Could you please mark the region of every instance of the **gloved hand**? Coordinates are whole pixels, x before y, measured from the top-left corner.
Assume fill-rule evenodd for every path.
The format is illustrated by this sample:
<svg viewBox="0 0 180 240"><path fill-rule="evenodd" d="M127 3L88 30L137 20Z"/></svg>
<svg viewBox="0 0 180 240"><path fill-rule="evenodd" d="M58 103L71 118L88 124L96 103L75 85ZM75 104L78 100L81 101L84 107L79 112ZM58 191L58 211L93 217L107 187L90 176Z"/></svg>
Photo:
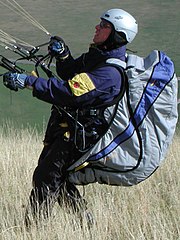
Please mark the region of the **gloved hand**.
<svg viewBox="0 0 180 240"><path fill-rule="evenodd" d="M58 60L59 58L59 60L63 60L69 56L69 50L63 39L57 36L53 36L55 37L51 37L51 41L48 47L49 54L53 57L54 57Z"/></svg>
<svg viewBox="0 0 180 240"><path fill-rule="evenodd" d="M5 86L11 90L18 91L18 89L23 89L25 88L27 75L25 74L14 73L8 72L3 75L3 82Z"/></svg>

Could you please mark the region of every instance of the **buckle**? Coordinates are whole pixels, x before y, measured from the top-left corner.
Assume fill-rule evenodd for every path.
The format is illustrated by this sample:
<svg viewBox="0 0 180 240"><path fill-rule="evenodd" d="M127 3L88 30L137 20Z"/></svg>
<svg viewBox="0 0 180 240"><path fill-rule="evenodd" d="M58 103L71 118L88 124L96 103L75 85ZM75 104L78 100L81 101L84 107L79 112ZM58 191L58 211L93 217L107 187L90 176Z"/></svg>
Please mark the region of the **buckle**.
<svg viewBox="0 0 180 240"><path fill-rule="evenodd" d="M91 116L96 116L97 114L97 109L90 109L89 114Z"/></svg>

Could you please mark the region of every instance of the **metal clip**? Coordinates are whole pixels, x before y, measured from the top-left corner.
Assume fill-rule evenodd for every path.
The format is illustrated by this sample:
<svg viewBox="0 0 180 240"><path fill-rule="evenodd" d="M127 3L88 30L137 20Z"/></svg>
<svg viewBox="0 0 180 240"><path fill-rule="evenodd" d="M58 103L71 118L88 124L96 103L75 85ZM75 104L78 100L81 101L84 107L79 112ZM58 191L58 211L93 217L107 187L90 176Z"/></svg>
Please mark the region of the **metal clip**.
<svg viewBox="0 0 180 240"><path fill-rule="evenodd" d="M90 116L96 116L97 114L97 109L90 109L90 113L89 111Z"/></svg>

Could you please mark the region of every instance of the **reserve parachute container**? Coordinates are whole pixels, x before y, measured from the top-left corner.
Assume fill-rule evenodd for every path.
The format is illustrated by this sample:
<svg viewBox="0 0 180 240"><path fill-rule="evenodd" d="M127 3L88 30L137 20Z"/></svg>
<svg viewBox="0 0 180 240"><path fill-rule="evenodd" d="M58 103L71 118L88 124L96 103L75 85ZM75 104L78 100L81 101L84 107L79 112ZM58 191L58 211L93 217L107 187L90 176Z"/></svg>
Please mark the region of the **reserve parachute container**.
<svg viewBox="0 0 180 240"><path fill-rule="evenodd" d="M69 177L70 181L78 185L85 185L91 183L97 182L101 184L117 185L122 186L131 186L140 183L151 175L159 166L165 158L170 144L174 135L178 117L177 106L177 79L174 70L174 65L170 58L164 53L160 51L154 50L145 58L130 54L127 57L127 64L125 70L127 77L126 81L127 85L124 95L118 103L105 109L104 114L107 121L113 117L108 130L100 140L74 164L69 169ZM121 62L117 59L107 59L108 63L112 63L122 67Z"/></svg>

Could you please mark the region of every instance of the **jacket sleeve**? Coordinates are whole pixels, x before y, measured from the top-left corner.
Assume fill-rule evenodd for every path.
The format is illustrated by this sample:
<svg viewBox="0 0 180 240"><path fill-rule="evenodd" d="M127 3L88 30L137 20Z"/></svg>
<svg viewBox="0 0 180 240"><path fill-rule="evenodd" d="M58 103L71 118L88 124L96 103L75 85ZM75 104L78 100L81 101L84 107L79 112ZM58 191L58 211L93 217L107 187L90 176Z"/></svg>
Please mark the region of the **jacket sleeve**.
<svg viewBox="0 0 180 240"><path fill-rule="evenodd" d="M33 76L28 76L26 80L26 85L28 86L32 86L33 88L33 96L41 100L51 104L59 105L63 106L72 105L73 101L73 95L69 86L68 81L63 81L63 80L52 77L47 80L43 78L37 78Z"/></svg>
<svg viewBox="0 0 180 240"><path fill-rule="evenodd" d="M80 70L82 67L82 56L78 57L80 58L74 59L71 54L71 52L69 56L69 57L63 61L59 60L56 60L56 71L59 77L64 80L68 80L74 77L75 74L80 72Z"/></svg>
<svg viewBox="0 0 180 240"><path fill-rule="evenodd" d="M76 75L71 79L67 81L61 80L55 78L51 78L47 80L41 78L37 78L33 76L28 76L26 83L29 86L33 86L33 95L39 99L46 102L57 105L62 106L76 107L89 106L111 101L115 96L117 96L120 91L121 83L121 76L118 70L113 67L106 67L100 68L90 73L81 73Z"/></svg>

